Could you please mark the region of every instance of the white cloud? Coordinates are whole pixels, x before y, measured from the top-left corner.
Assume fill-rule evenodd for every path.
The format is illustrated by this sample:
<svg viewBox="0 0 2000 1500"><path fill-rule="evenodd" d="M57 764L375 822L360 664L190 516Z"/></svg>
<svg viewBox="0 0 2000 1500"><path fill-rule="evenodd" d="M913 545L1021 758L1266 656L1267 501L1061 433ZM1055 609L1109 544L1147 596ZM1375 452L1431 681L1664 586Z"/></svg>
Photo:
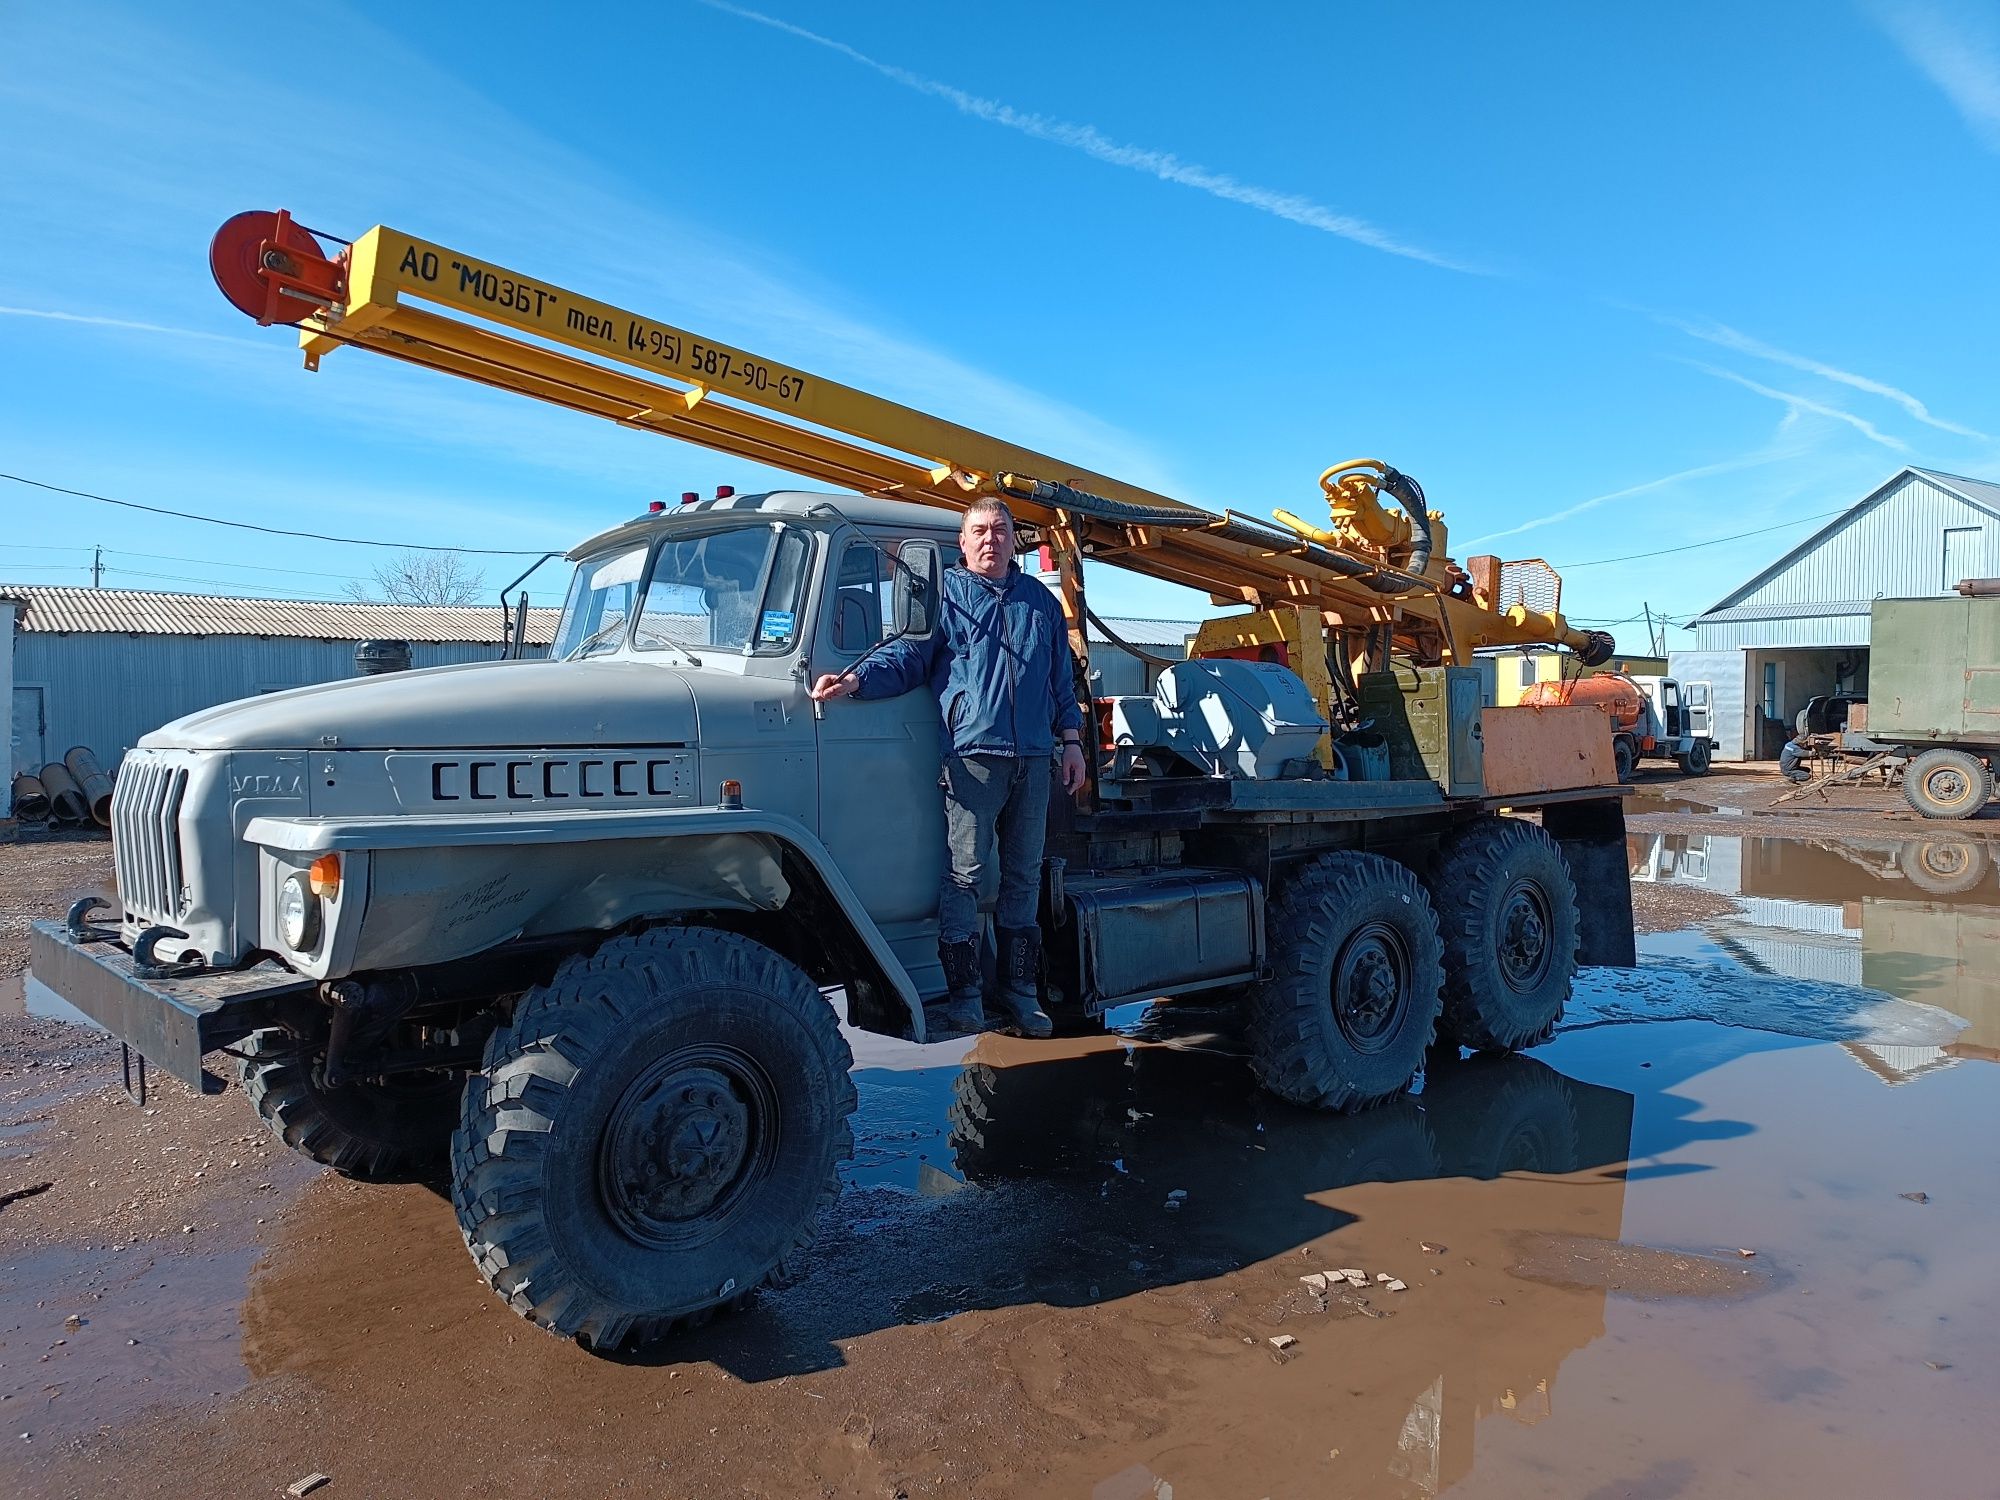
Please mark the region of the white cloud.
<svg viewBox="0 0 2000 1500"><path fill-rule="evenodd" d="M1874 4L1870 8L1877 20L1915 66L1939 88L1964 119L1967 126L1986 148L2000 154L2000 37L1992 26L1990 10L1985 21L1962 12L1950 17L1942 7L1914 0L1899 4Z"/></svg>
<svg viewBox="0 0 2000 1500"><path fill-rule="evenodd" d="M1846 424L1872 441L1899 453L1907 453L1910 447L1901 440L1882 432L1867 420L1844 410L1795 393L1786 392L1759 383L1731 371L1689 360L1693 366L1712 376L1741 386L1755 393L1785 405L1788 410L1780 430L1790 430L1800 412L1807 412Z"/></svg>
<svg viewBox="0 0 2000 1500"><path fill-rule="evenodd" d="M1985 439L1987 434L1935 416L1920 399L1897 387L1772 346L1719 322L1665 318L1661 320L1696 339L1802 371L1896 403L1915 419L1937 429L1970 438Z"/></svg>
<svg viewBox="0 0 2000 1500"><path fill-rule="evenodd" d="M945 101L965 115L1084 153L1104 163L1136 171L1387 253L1456 272L1485 275L1488 271L1401 240L1370 222L1338 212L1298 194L1246 183L1228 174L1183 161L1172 153L1121 143L1104 136L1094 125L1068 122L1021 110L877 59L841 41L724 0L698 0L710 8L797 37L845 57L906 88Z"/></svg>

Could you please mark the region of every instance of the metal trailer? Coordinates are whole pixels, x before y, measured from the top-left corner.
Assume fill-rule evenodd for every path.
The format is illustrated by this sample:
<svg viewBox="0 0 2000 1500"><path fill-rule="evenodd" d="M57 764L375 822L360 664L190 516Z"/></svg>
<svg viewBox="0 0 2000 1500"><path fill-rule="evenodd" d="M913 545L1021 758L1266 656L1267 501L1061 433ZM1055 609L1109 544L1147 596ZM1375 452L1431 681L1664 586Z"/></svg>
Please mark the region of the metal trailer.
<svg viewBox="0 0 2000 1500"><path fill-rule="evenodd" d="M1977 595L1957 598L1875 600L1871 610L1869 699L1852 707L1841 740L1843 750L1868 754L1869 760L1845 774L1855 776L1900 763L1905 800L1926 818L1958 820L1977 815L1991 799L1994 786L1993 764L2000 751L2000 597Z"/></svg>
<svg viewBox="0 0 2000 1500"><path fill-rule="evenodd" d="M604 1350L700 1321L792 1273L851 1145L851 1060L830 997L855 1027L925 1042L942 1034L934 899L943 856L937 706L928 694L816 705L805 686L893 638L930 633L960 511L982 494L1006 493L1056 557L1080 681L1086 681L1084 557L1196 585L1236 606L1239 633L1282 637L1291 664L1214 658L1172 665L1151 697L1102 700L1089 786L1053 806L1031 978L1059 1022L1082 1027L1123 1001L1199 993L1241 1005L1259 1080L1294 1104L1353 1111L1403 1093L1439 1037L1489 1052L1535 1046L1558 1024L1577 964L1634 962L1621 795L1595 709L1481 710L1473 647L1527 638L1606 655L1611 641L1501 598L1502 564L1443 556L1443 522L1408 479L1382 464L1338 465L1322 479L1333 527L1224 517L1077 472L1045 457L380 228L331 259L280 214L217 237L217 279L263 321L299 321L311 356L350 343L845 482L869 493L733 495L650 512L583 543L553 656L357 678L205 710L150 734L121 767L113 808L119 897L34 926L32 973L141 1053L187 1082L219 1090L210 1060L226 1055L258 1113L291 1146L356 1177L448 1172L461 1232L494 1290L538 1325ZM699 384L669 387L410 306L426 297ZM811 428L757 414L795 407Z"/></svg>

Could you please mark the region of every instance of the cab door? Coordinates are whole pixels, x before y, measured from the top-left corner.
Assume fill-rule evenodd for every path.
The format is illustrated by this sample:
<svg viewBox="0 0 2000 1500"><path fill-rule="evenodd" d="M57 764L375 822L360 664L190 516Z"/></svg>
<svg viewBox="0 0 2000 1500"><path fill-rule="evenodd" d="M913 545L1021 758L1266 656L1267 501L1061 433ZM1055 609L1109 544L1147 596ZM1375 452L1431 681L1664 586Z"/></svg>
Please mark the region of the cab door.
<svg viewBox="0 0 2000 1500"><path fill-rule="evenodd" d="M818 722L820 836L917 985L926 996L944 988L935 948L937 898L944 865L944 828L938 705L927 686L886 699L843 698L824 704ZM873 537L848 529L834 535L807 680L853 668L891 636L925 642L937 628L938 585L944 565L938 537Z"/></svg>

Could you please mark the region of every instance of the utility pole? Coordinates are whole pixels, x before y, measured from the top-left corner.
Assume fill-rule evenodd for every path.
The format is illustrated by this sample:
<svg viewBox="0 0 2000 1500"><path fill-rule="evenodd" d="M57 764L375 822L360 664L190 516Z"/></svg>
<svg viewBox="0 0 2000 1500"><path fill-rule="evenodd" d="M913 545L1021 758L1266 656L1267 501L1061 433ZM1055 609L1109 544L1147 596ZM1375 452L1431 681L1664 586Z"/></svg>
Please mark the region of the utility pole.
<svg viewBox="0 0 2000 1500"><path fill-rule="evenodd" d="M93 550L92 577L92 589L102 589L102 546L94 546Z"/></svg>
<svg viewBox="0 0 2000 1500"><path fill-rule="evenodd" d="M1649 603L1643 603L1642 606L1645 616L1648 640L1648 654L1659 655L1658 646L1658 639L1655 635Z"/></svg>

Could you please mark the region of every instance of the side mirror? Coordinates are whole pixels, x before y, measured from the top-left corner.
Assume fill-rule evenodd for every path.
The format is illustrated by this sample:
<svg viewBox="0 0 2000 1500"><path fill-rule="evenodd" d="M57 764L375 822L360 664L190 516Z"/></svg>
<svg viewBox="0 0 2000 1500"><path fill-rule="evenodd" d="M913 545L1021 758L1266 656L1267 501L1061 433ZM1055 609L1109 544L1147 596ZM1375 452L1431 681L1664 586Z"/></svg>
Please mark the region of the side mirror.
<svg viewBox="0 0 2000 1500"><path fill-rule="evenodd" d="M934 543L911 543L900 550L894 594L894 628L896 635L928 635L935 624L939 556Z"/></svg>

